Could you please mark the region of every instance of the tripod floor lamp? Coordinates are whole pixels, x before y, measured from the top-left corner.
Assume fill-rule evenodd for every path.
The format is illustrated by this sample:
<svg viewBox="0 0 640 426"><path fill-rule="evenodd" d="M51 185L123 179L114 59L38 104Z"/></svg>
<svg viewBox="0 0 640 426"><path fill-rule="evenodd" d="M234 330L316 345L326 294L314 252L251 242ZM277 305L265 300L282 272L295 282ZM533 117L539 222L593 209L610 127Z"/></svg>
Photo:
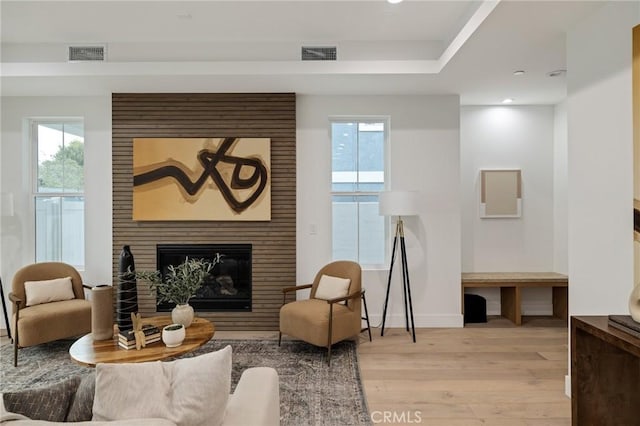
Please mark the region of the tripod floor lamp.
<svg viewBox="0 0 640 426"><path fill-rule="evenodd" d="M408 266L406 252L403 223L402 216L414 216L418 214L417 203L418 196L417 192L411 191L388 191L379 193L379 214L386 216L398 216L396 226L390 265L388 281L383 312L383 317L381 331L381 336L384 336L385 324L394 265L398 248L400 253L402 272L403 294L405 321L406 331L409 332L409 320L410 318L413 342L416 342L414 319Z"/></svg>

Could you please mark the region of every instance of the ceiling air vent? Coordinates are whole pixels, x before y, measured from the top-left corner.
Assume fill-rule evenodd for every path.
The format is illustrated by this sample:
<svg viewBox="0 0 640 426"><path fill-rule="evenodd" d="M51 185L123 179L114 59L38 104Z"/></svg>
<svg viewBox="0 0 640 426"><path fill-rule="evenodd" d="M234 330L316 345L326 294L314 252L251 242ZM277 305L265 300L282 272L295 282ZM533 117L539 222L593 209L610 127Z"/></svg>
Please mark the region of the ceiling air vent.
<svg viewBox="0 0 640 426"><path fill-rule="evenodd" d="M337 58L337 47L309 47L303 46L301 49L301 58L303 61L307 60L330 61L335 61Z"/></svg>
<svg viewBox="0 0 640 426"><path fill-rule="evenodd" d="M105 46L69 46L69 56L68 54L69 61L105 61Z"/></svg>

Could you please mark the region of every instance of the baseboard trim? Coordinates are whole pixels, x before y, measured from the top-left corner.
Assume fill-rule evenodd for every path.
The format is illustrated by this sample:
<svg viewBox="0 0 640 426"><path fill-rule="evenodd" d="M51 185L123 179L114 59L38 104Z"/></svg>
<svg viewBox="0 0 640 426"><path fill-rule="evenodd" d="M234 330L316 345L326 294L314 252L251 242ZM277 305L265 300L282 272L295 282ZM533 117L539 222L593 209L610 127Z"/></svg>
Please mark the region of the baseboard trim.
<svg viewBox="0 0 640 426"><path fill-rule="evenodd" d="M429 315L422 314L420 315L414 315L414 323L416 328L459 328L463 327L463 318L462 314L449 315L445 314L439 315ZM405 318L403 314L399 314L389 315L388 313L385 324L385 328L398 328L405 327ZM382 315L370 315L370 321L371 325L381 325L382 321Z"/></svg>

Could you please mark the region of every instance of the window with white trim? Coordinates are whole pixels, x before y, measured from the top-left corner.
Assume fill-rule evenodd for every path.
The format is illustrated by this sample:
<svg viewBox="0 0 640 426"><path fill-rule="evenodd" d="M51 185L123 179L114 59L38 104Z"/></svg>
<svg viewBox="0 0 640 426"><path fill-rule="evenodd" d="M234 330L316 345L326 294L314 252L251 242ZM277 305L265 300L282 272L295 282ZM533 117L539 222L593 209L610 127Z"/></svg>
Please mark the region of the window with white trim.
<svg viewBox="0 0 640 426"><path fill-rule="evenodd" d="M84 263L84 128L82 119L36 119L30 121L30 135L34 152L33 181L33 193L35 210L35 257L37 262L48 261L59 261L68 263L79 269L83 269Z"/></svg>
<svg viewBox="0 0 640 426"><path fill-rule="evenodd" d="M332 172L332 256L334 260L353 260L363 265L374 266L384 265L386 252L385 238L387 221L378 213L378 193L385 188L385 155L388 136L388 119L373 118L369 119L331 119Z"/></svg>

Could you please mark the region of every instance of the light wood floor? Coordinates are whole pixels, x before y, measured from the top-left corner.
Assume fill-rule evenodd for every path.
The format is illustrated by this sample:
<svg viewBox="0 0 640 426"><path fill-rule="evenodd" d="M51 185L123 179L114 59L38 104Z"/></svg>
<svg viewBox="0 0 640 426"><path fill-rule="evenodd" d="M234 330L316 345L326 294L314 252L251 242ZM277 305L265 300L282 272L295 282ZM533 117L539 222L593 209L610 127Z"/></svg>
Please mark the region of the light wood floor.
<svg viewBox="0 0 640 426"><path fill-rule="evenodd" d="M473 325L460 329L416 329L417 343L413 343L409 334L402 329L385 330L385 336L381 337L377 328L372 343L360 338L359 356L365 391L374 421L383 420L386 411L389 422L379 424L411 424L457 426L491 425L496 426L541 426L570 425L570 400L564 393L564 384L568 363L568 332L563 322L532 321L521 327L511 326L507 320L495 320L486 325ZM394 412L398 421L393 422Z"/></svg>
<svg viewBox="0 0 640 426"><path fill-rule="evenodd" d="M464 328L446 329L416 329L417 343L412 343L410 335L402 329L386 329L384 337L380 337L380 329L372 329L374 342L369 342L365 332L360 336L358 350L362 377L370 411L376 424L386 425L475 426L562 426L570 425L570 400L564 393L564 383L568 362L568 338L566 325L560 321L532 320L519 327L512 326L506 319L494 319L485 324L471 324ZM249 331L244 332L216 331L215 339L277 339L277 332Z"/></svg>

